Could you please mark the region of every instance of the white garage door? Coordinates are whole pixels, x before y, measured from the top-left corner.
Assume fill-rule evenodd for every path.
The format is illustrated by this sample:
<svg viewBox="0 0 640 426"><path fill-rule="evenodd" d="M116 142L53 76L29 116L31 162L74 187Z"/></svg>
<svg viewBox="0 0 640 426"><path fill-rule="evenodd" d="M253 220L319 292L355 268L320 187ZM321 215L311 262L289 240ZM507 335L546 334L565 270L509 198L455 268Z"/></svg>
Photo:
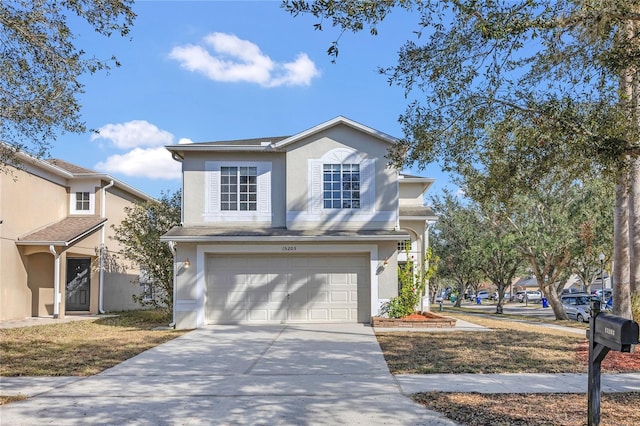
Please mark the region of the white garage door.
<svg viewBox="0 0 640 426"><path fill-rule="evenodd" d="M207 259L206 272L207 276L206 321L211 324L250 322L278 323L286 321L299 322L370 322L368 256L344 255L209 255Z"/></svg>

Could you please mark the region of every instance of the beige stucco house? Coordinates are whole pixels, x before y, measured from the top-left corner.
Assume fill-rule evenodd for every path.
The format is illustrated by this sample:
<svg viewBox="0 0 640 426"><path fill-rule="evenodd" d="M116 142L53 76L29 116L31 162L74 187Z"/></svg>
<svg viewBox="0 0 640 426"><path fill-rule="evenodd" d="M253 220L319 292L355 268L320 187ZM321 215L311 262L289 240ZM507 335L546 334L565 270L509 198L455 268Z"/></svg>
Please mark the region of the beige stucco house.
<svg viewBox="0 0 640 426"><path fill-rule="evenodd" d="M166 147L182 165L183 175L182 226L172 229L161 238L174 247L175 256L174 315L177 328L193 328L216 323L353 322L367 323L378 313L382 303L398 293L397 262L411 261L420 262L426 247L428 222L435 219L432 210L423 206L423 197L433 180L404 175L389 165L385 155L397 139L344 117L339 117L292 136L176 145ZM406 246L411 247L408 260Z"/></svg>
<svg viewBox="0 0 640 426"><path fill-rule="evenodd" d="M6 173L0 173L0 321L42 316L62 317L66 314L124 310L139 307L132 301L132 294L140 294L140 288L131 283L138 278L138 270L118 254L120 250L118 243L109 238L114 234L111 225L120 223L125 216L124 208L138 201L151 200L149 196L108 175L99 173L59 160L39 160L23 153L17 153L18 167L7 166Z"/></svg>

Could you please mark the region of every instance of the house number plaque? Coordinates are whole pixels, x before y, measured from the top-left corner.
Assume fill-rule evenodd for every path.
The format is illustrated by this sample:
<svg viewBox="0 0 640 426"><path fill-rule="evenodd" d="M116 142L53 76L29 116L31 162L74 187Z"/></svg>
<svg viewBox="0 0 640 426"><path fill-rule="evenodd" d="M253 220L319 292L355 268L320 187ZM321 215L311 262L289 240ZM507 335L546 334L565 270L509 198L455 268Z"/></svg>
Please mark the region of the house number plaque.
<svg viewBox="0 0 640 426"><path fill-rule="evenodd" d="M297 247L295 246L283 246L282 249L282 251L296 251L297 249Z"/></svg>

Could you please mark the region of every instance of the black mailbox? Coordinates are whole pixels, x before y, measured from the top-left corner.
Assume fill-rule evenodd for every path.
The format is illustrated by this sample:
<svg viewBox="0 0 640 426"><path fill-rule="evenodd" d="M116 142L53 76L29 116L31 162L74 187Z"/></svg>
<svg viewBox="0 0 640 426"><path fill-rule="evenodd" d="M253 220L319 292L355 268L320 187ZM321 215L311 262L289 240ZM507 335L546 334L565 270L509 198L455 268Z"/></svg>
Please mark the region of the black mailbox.
<svg viewBox="0 0 640 426"><path fill-rule="evenodd" d="M600 313L594 319L594 342L599 343L613 350L624 352L630 352L631 346L639 343L639 328L638 323L628 319L610 314Z"/></svg>

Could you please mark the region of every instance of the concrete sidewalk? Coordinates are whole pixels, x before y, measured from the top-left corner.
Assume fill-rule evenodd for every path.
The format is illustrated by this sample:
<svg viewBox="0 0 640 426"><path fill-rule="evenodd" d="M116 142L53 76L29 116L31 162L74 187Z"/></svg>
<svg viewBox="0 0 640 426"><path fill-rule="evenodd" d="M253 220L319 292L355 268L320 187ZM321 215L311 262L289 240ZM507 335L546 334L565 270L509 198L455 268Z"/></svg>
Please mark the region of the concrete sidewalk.
<svg viewBox="0 0 640 426"><path fill-rule="evenodd" d="M526 374L506 373L504 374L407 374L394 376L395 382L404 394L435 391L446 392L508 393L512 394L537 393L587 393L588 374L561 373L557 374ZM31 397L37 396L71 384L89 379L81 377L0 377L0 393L10 395L20 394ZM602 393L640 392L640 373L626 373L622 374L602 374ZM219 376L218 379L206 379L210 381L220 381L216 385L218 394L229 395L233 391L222 389L236 386L225 383L227 376ZM323 385L318 382L316 393L321 393L320 388L329 385L331 377L325 376ZM117 385L116 381L102 380L103 385L112 386ZM251 384L257 388L266 384L259 385L258 380L252 379ZM162 379L158 379L158 386L162 386Z"/></svg>
<svg viewBox="0 0 640 426"><path fill-rule="evenodd" d="M396 375L395 378L403 393L409 394L434 391L449 392L506 393L519 394L530 393L586 393L588 385L588 375L567 373L553 374L521 374L507 373L505 374L438 374L420 375L416 374ZM640 392L640 373L628 373L624 374L602 374L601 379L601 391L605 393L628 392Z"/></svg>

